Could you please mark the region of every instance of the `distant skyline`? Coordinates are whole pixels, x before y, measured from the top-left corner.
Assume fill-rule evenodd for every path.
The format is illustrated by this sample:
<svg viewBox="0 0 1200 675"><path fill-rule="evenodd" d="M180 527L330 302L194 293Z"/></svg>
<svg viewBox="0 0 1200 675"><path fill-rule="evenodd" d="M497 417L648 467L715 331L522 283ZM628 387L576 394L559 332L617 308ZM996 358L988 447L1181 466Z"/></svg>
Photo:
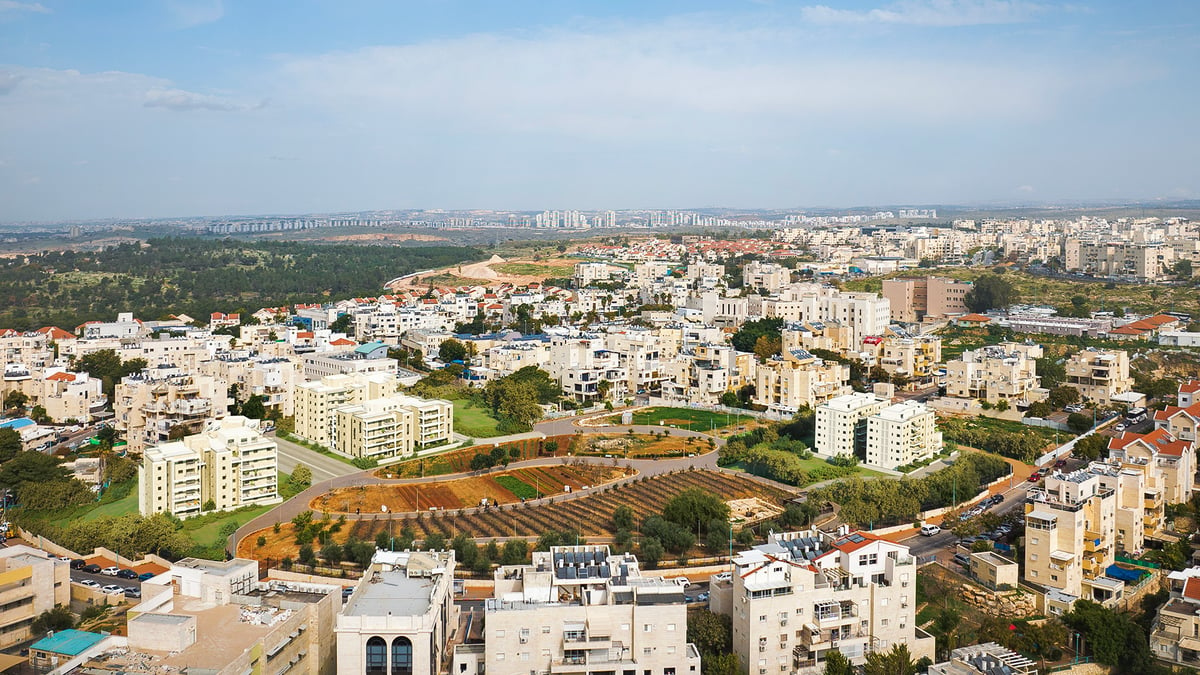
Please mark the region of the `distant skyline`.
<svg viewBox="0 0 1200 675"><path fill-rule="evenodd" d="M680 0L527 2L251 0L132 0L112 3L0 0L0 222L430 208L519 210L741 207L762 209L893 204L1032 203L1200 198L1200 137L1194 121L1200 98L1200 4L1187 0L1148 3L999 0L899 0L892 3Z"/></svg>

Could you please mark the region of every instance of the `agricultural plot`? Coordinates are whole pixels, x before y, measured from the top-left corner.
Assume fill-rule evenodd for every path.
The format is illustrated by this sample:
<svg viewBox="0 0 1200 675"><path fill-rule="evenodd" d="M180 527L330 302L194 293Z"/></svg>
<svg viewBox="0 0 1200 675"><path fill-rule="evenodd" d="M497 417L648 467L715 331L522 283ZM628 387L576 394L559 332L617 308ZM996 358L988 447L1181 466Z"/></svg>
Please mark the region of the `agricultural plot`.
<svg viewBox="0 0 1200 675"><path fill-rule="evenodd" d="M613 512L621 505L629 506L634 512L636 523L655 513L672 497L690 488L700 488L727 500L758 499L769 505L777 505L790 496L787 492L761 484L746 475L698 470L637 479L584 496L548 504L529 505L513 504L471 513L461 513L451 510L410 514L377 514L374 518L349 521L337 536L343 541L350 536L369 542L380 532L398 535L404 527L411 527L418 540L436 531L451 535L465 533L479 539L516 536L533 538L550 531L578 531L585 537L609 538ZM254 558L279 560L286 556L295 558L297 553L292 525L282 522L279 534L268 527L245 538L239 546L239 555ZM260 535L266 540L264 546L258 546L256 540Z"/></svg>
<svg viewBox="0 0 1200 675"><path fill-rule="evenodd" d="M470 460L478 453L490 453L494 446L489 444L484 444L449 451L421 458L408 460L383 467L374 472L377 477L386 479L427 477L470 472ZM541 457L565 456L569 449L573 436L566 435L541 439L529 439L502 444L501 447L509 452L510 462ZM552 453L546 451L546 447L557 447L556 451ZM510 454L513 448L518 449L515 457Z"/></svg>
<svg viewBox="0 0 1200 675"><path fill-rule="evenodd" d="M471 476L457 479L416 484L376 484L336 489L310 501L310 508L316 512L329 513L408 513L422 511L463 509L479 506L485 498L490 504L508 504L528 499L555 495L587 486L601 485L626 476L626 468L588 464L570 465L565 464L521 469L494 475Z"/></svg>
<svg viewBox="0 0 1200 675"><path fill-rule="evenodd" d="M666 436L657 436L650 434L591 434L573 438L569 449L576 455L610 456L633 459L649 459L679 457L695 454L702 454L716 448L708 440L692 437Z"/></svg>

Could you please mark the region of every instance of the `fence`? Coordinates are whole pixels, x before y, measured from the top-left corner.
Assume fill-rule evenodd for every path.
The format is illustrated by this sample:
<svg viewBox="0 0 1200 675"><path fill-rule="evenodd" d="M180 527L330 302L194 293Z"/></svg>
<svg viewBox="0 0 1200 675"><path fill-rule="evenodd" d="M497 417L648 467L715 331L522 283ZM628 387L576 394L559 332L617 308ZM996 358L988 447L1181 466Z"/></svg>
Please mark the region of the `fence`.
<svg viewBox="0 0 1200 675"><path fill-rule="evenodd" d="M1027 417L1022 418L1022 423L1026 425L1048 428L1050 428L1062 431L1070 431L1069 427L1065 424L1053 421L1053 420L1036 417Z"/></svg>

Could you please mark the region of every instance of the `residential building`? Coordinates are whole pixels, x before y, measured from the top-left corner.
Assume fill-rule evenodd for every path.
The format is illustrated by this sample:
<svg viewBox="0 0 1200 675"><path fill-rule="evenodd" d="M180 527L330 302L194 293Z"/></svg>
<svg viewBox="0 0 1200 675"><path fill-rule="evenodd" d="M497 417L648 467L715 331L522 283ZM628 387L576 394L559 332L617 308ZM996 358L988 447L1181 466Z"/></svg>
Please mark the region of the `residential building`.
<svg viewBox="0 0 1200 675"><path fill-rule="evenodd" d="M71 629L56 631L48 631L46 635L29 646L29 664L35 672L67 672L74 669L73 664L77 663L98 647L109 643L113 640L99 633Z"/></svg>
<svg viewBox="0 0 1200 675"><path fill-rule="evenodd" d="M163 512L182 518L198 515L207 510L230 510L244 506L277 503L280 499L277 493L278 470L276 441L261 435L259 421L239 416L233 416L212 422L200 433L145 449L139 472L139 509L143 516Z"/></svg>
<svg viewBox="0 0 1200 675"><path fill-rule="evenodd" d="M1173 248L1160 242L1137 243L1116 241L1094 242L1068 240L1067 245L1066 267L1068 271L1079 271L1096 276L1121 278L1146 283L1151 283L1162 280L1170 276L1175 257Z"/></svg>
<svg viewBox="0 0 1200 675"><path fill-rule="evenodd" d="M140 452L145 446L166 442L175 434L197 433L207 422L226 416L230 402L227 383L217 378L193 373L184 369L168 365L163 365L156 368L148 368L140 373L123 378L115 387L114 402L114 422L117 429L124 432L131 452Z"/></svg>
<svg viewBox="0 0 1200 675"><path fill-rule="evenodd" d="M738 659L738 672L762 675L777 673L806 675L824 672L826 656L836 649L858 666L870 652L890 650L895 644L906 644L914 659L933 656L934 639L918 629L915 618L917 566L907 547L864 532L851 532L843 526L836 536L815 530L772 534L766 543L734 555L732 573L716 578L710 583L710 608L732 614L732 648Z"/></svg>
<svg viewBox="0 0 1200 675"><path fill-rule="evenodd" d="M218 353L215 357L199 363L198 372L227 382L231 387L235 386L236 399L237 403L244 403L253 396L258 396L268 411L276 411L284 417L294 416L293 390L304 381L300 359L295 356L277 357L254 354L248 350L239 350Z"/></svg>
<svg viewBox="0 0 1200 675"><path fill-rule="evenodd" d="M817 454L828 457L843 455L853 455L864 461L867 455L867 419L879 412L889 405L888 400L866 393L856 392L837 396L826 401L815 408L815 424L814 449Z"/></svg>
<svg viewBox="0 0 1200 675"><path fill-rule="evenodd" d="M792 271L788 268L778 264L756 261L750 261L743 268L743 285L748 288L765 290L772 294L776 294L785 287L790 284Z"/></svg>
<svg viewBox="0 0 1200 675"><path fill-rule="evenodd" d="M1192 496L1197 464L1194 441L1177 437L1167 428L1157 428L1144 435L1126 431L1109 440L1109 459L1138 467L1146 474L1148 487L1157 491L1161 500L1168 504L1188 503Z"/></svg>
<svg viewBox="0 0 1200 675"><path fill-rule="evenodd" d="M1168 406L1163 410L1154 412L1154 425L1156 430L1165 429L1176 438L1194 443L1198 441L1198 430L1200 430L1200 386L1200 380L1193 380L1179 384L1176 406Z"/></svg>
<svg viewBox="0 0 1200 675"><path fill-rule="evenodd" d="M1010 650L995 643L991 642L957 648L951 651L949 660L931 665L926 675L1036 675L1039 671L1037 663L1016 652Z"/></svg>
<svg viewBox="0 0 1200 675"><path fill-rule="evenodd" d="M1115 523L1115 551L1138 558L1145 549L1145 540L1159 535L1163 521L1164 503L1161 490L1150 486L1150 480L1147 474L1147 465L1117 460L1091 462L1086 470L1099 477L1101 490L1112 490L1116 498Z"/></svg>
<svg viewBox="0 0 1200 675"><path fill-rule="evenodd" d="M934 412L921 402L910 400L891 405L870 416L867 420L867 428L865 464L892 469L922 460L931 459L943 449L942 434L937 428Z"/></svg>
<svg viewBox="0 0 1200 675"><path fill-rule="evenodd" d="M873 293L846 292L816 284L793 284L779 292L779 298L764 302L763 309L764 316L782 318L787 322L801 322L805 323L837 321L849 330L851 344L860 345L867 336L884 335L891 321L890 301Z"/></svg>
<svg viewBox="0 0 1200 675"><path fill-rule="evenodd" d="M388 396L334 408L332 425L334 432L330 449L350 457L374 459L383 459L412 454L415 450L450 441L453 437L453 403L439 399L424 399L398 394Z"/></svg>
<svg viewBox="0 0 1200 675"><path fill-rule="evenodd" d="M66 560L49 558L44 551L20 544L10 544L4 548L0 548L0 587L4 611L0 613L0 649L34 638L31 627L32 622L41 614L52 609L57 605L69 606L71 598L70 585L70 570Z"/></svg>
<svg viewBox="0 0 1200 675"><path fill-rule="evenodd" d="M336 352L317 352L305 354L301 357L305 378L310 381L317 380L331 375L381 373L397 375L398 362L386 356L388 347L381 343L367 343L356 347L352 350Z"/></svg>
<svg viewBox="0 0 1200 675"><path fill-rule="evenodd" d="M453 601L453 583L455 560L453 551L414 551L394 552L376 551L370 565L336 617L337 673L384 673L408 675L436 675L442 671L441 665L450 631L458 625L458 608Z"/></svg>
<svg viewBox="0 0 1200 675"><path fill-rule="evenodd" d="M1016 589L1019 583L1019 566L1016 561L989 551L971 553L970 558L969 572L971 577L984 586L991 589Z"/></svg>
<svg viewBox="0 0 1200 675"><path fill-rule="evenodd" d="M793 414L803 407L815 408L830 399L849 392L849 367L832 361L827 362L802 349L792 349L757 365L754 401L774 411Z"/></svg>
<svg viewBox="0 0 1200 675"><path fill-rule="evenodd" d="M525 675L530 672L571 674L632 673L639 675L700 675L702 660L696 647L687 641L687 606L681 582L641 575L638 560L631 554L614 554L604 545L559 546L533 553L532 564L502 567L495 572L495 595L485 605L483 654L473 645L457 648L452 672L485 673L489 675ZM483 661L483 669L470 667Z"/></svg>
<svg viewBox="0 0 1200 675"><path fill-rule="evenodd" d="M941 366L942 358L942 340L940 336L932 335L919 335L910 337L888 336L877 339L867 338L862 350L868 351L870 343L876 342L873 351L876 355L876 363L890 375L910 378L914 382L925 383L931 382Z"/></svg>
<svg viewBox="0 0 1200 675"><path fill-rule="evenodd" d="M1134 382L1129 373L1129 356L1125 350L1101 350L1094 348L1088 348L1072 354L1065 364L1066 379L1065 383L1077 389L1083 398L1104 406L1113 401L1114 396L1131 391Z"/></svg>
<svg viewBox="0 0 1200 675"><path fill-rule="evenodd" d="M1055 472L1046 478L1044 486L1028 490L1025 506L1026 529L1025 564L1025 581L1074 599L1082 597L1099 602L1108 602L1122 591L1123 583L1104 577L1105 569L1114 562L1116 538L1116 494L1113 488L1102 485L1101 476L1085 470L1068 473Z"/></svg>
<svg viewBox="0 0 1200 675"><path fill-rule="evenodd" d="M334 410L342 406L356 404L397 394L401 385L393 375L384 373L326 375L318 381L308 382L295 386L293 393L295 412L295 435L325 447L333 446L334 430Z"/></svg>
<svg viewBox="0 0 1200 675"><path fill-rule="evenodd" d="M973 283L933 276L920 278L885 279L882 283L882 296L889 301L892 315L895 320L908 323L915 323L928 319L942 319L965 314L969 311L965 303L965 297L973 288Z"/></svg>
<svg viewBox="0 0 1200 675"><path fill-rule="evenodd" d="M582 288L590 285L596 282L608 282L611 278L612 272L616 269L620 269L603 262L582 262L576 264L574 268L574 278L576 286Z"/></svg>
<svg viewBox="0 0 1200 675"><path fill-rule="evenodd" d="M1200 668L1200 567L1194 567L1184 570L1171 572L1167 575L1169 600L1159 608L1149 636L1150 651L1158 659L1193 669Z"/></svg>
<svg viewBox="0 0 1200 675"><path fill-rule="evenodd" d="M603 337L595 335L585 335L577 337L552 337L548 371L552 378L560 382L563 395L580 402L590 403L605 400L621 400L628 395L629 374L623 365L620 353L607 348ZM603 387L600 382L608 382Z"/></svg>
<svg viewBox="0 0 1200 675"><path fill-rule="evenodd" d="M1034 391L1040 386L1036 372L1036 359L1043 355L1043 349L1037 344L1005 342L999 344L966 351L958 359L947 362L947 374L946 395L955 398L984 400L992 404L1004 401L1015 405L1035 402L1044 396Z"/></svg>

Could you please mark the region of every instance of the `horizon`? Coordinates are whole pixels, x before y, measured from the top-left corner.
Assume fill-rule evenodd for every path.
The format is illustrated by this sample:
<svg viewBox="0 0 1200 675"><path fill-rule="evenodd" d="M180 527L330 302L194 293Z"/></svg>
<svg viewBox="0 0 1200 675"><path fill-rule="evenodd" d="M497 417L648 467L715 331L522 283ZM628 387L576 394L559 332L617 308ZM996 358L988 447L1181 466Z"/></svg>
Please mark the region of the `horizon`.
<svg viewBox="0 0 1200 675"><path fill-rule="evenodd" d="M1184 0L1137 7L1109 0L1069 4L1006 0L904 0L869 2L595 2L531 3L436 2L335 4L206 0L142 0L117 7L52 0L0 2L0 125L11 132L0 138L0 221L17 224L436 209L418 204L489 204L446 211L814 210L875 208L794 204L866 204L991 209L1165 204L1200 199L1200 170L1188 158L1200 149L1190 112L1198 101L1197 6ZM682 207L702 203L760 205Z"/></svg>

